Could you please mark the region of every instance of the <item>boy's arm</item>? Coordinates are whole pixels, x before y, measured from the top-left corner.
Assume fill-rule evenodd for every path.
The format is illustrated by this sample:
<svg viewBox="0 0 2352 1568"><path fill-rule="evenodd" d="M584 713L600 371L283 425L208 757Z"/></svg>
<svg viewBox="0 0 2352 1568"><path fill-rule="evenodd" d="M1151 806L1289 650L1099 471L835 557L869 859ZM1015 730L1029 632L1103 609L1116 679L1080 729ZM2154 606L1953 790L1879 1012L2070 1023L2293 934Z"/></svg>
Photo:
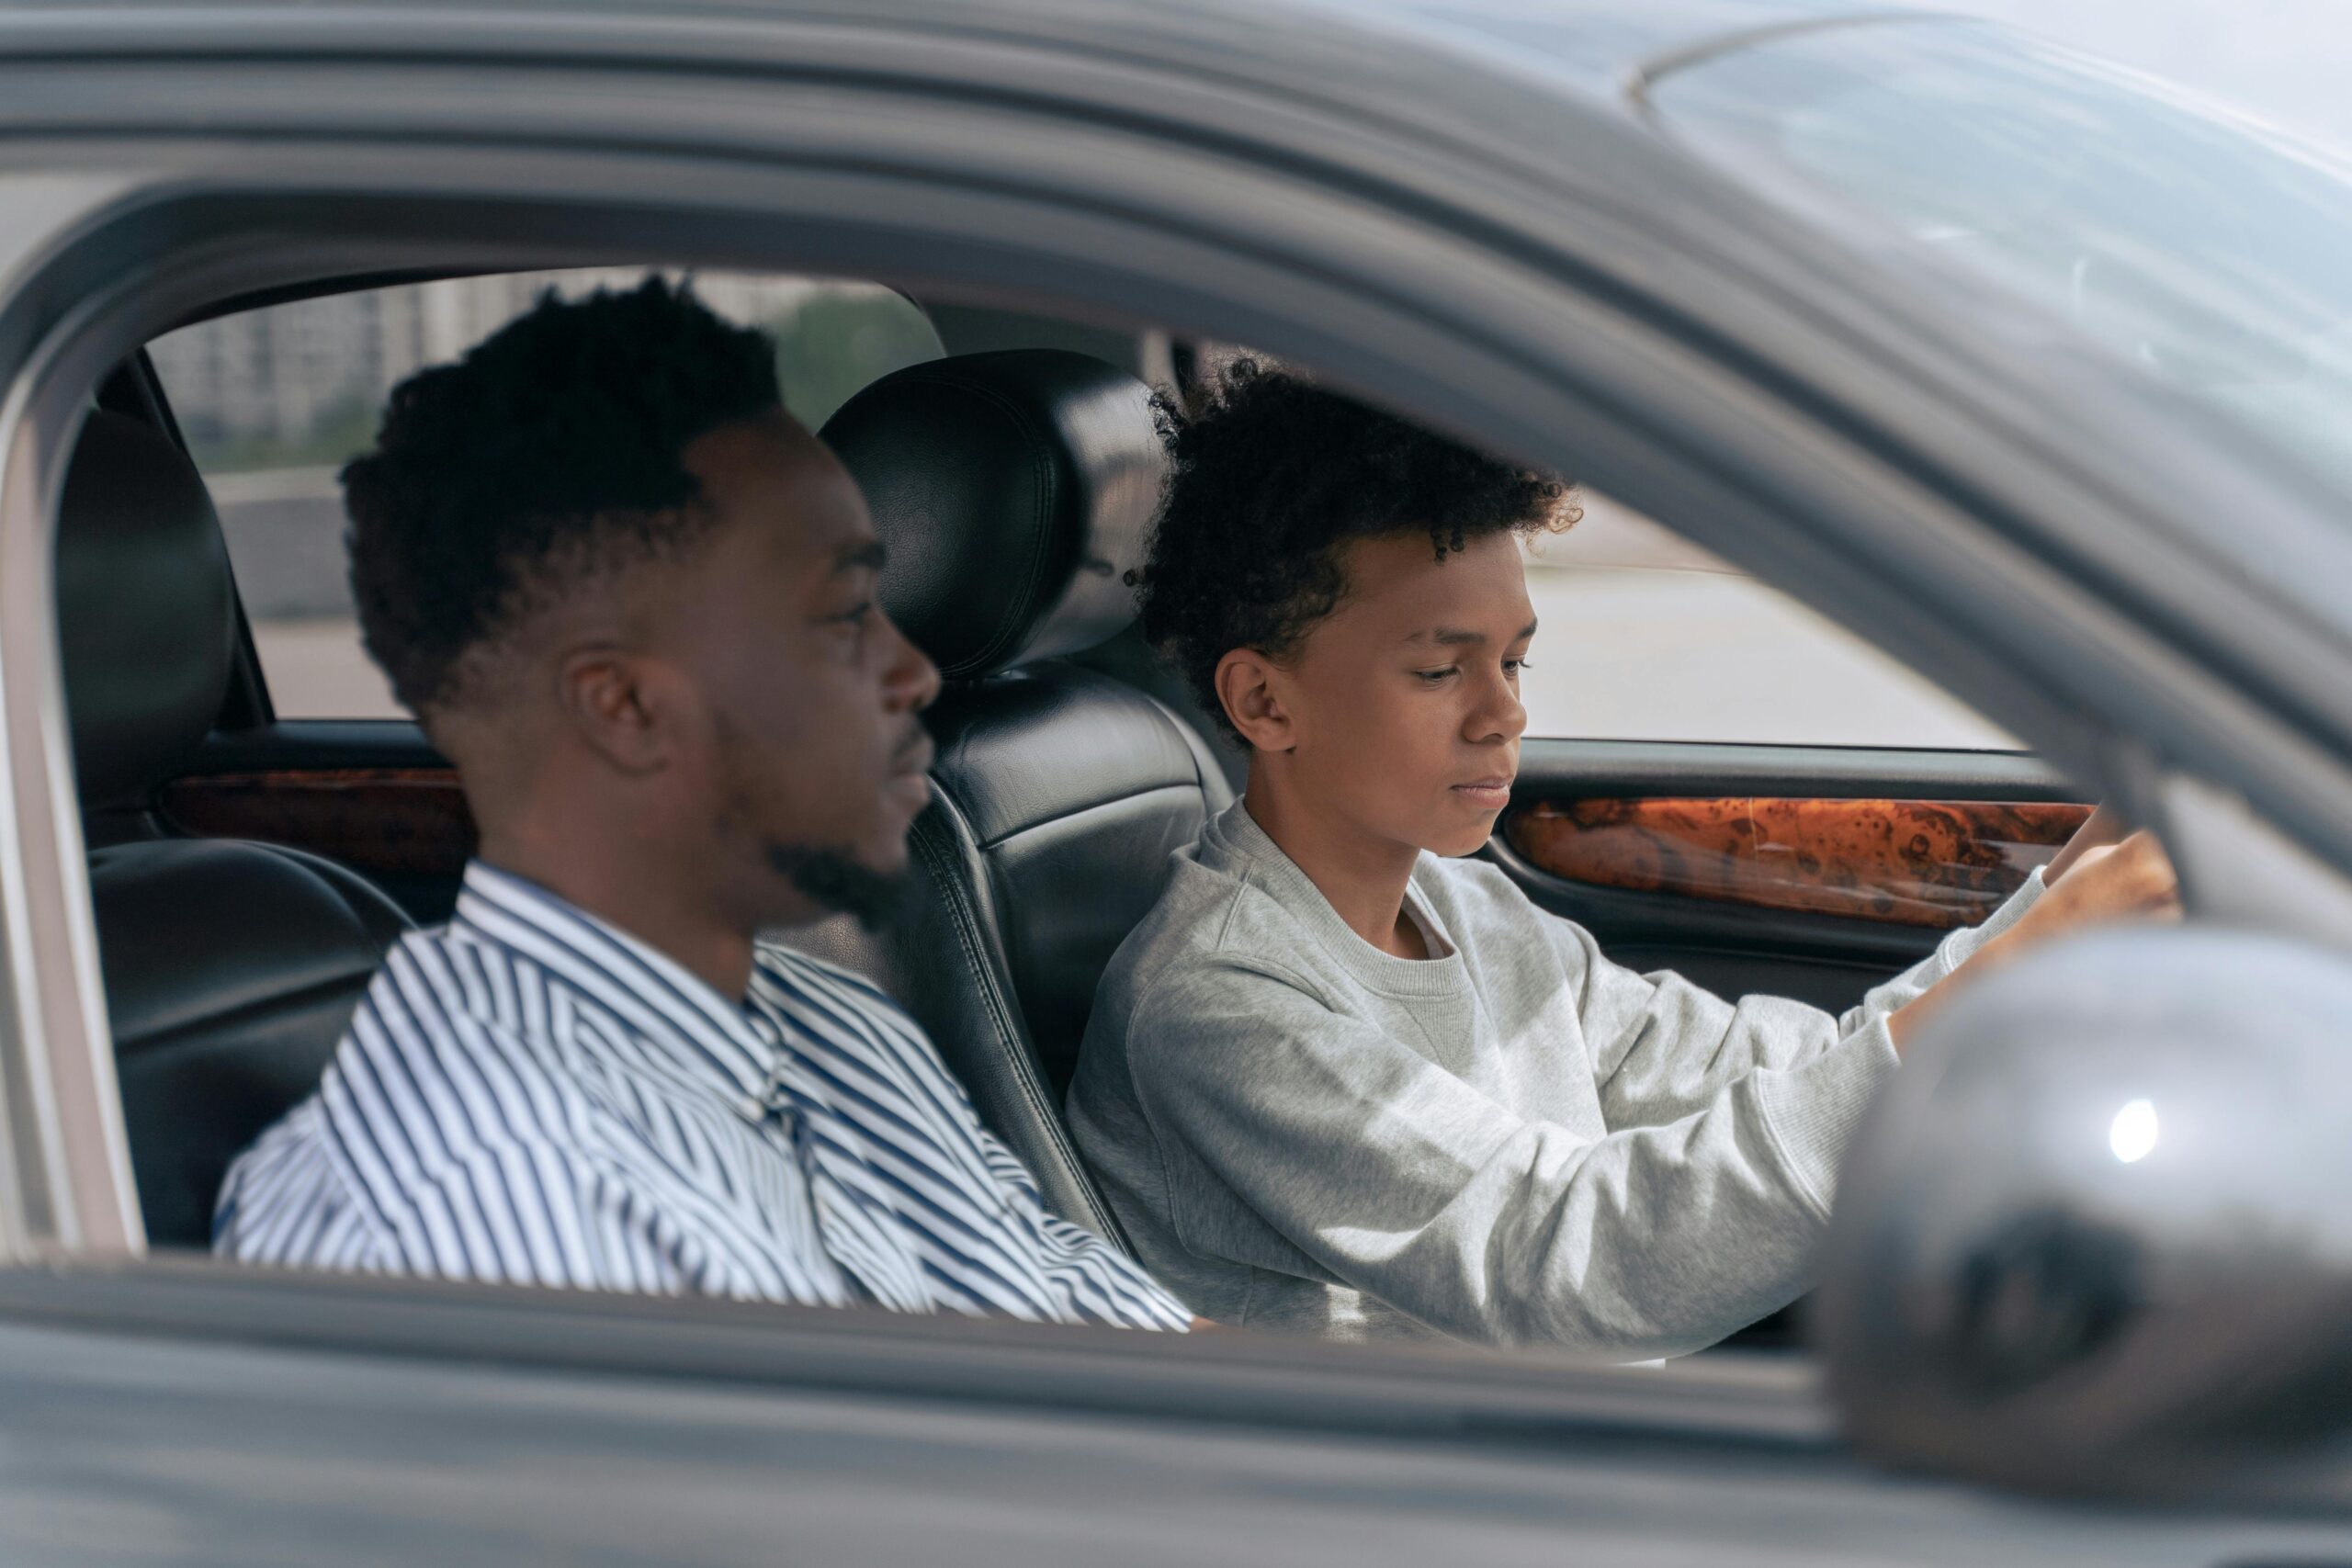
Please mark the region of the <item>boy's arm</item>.
<svg viewBox="0 0 2352 1568"><path fill-rule="evenodd" d="M1903 973L1866 992L1860 1003L1840 1017L1840 1032L1849 1033L1909 1004L1952 973L1994 939L2011 928L2038 902L2045 891L2048 868L2036 868L2017 891L1978 924L1951 931L1928 956Z"/></svg>
<svg viewBox="0 0 2352 1568"><path fill-rule="evenodd" d="M1980 926L1951 932L1920 964L1868 992L1860 1004L1838 1017L1786 998L1753 994L1730 1002L1669 971L1641 975L1608 959L1591 935L1575 923L1544 914L1545 931L1577 992L1577 1010L1601 1095L1604 1116L1611 1128L1657 1124L1689 1114L1741 1075L1761 1068L1792 1069L1844 1042L1885 1035L1887 1017L1910 1003L2022 917L2041 897L2039 872Z"/></svg>
<svg viewBox="0 0 2352 1568"><path fill-rule="evenodd" d="M1909 970L1867 993L1860 1004L1842 1016L1841 1028L1849 1033L1871 1019L1890 1014L1910 1004L2018 924L2047 891L2084 860L2125 840L2131 827L2112 806L2100 805L2048 863L2030 872L2024 885L1982 922L1948 935L1929 957Z"/></svg>
<svg viewBox="0 0 2352 1568"><path fill-rule="evenodd" d="M1521 1118L1371 1024L1332 1010L1298 981L1271 967L1221 964L1170 974L1137 1010L1129 1053L1140 1101L1160 1140L1186 1149L1261 1219L1329 1274L1446 1333L1479 1342L1547 1344L1633 1359L1692 1350L1786 1303L1805 1287L1843 1142L1895 1059L1883 1034L1791 1068L1751 1071L1677 1122L1584 1139L1558 1124ZM1197 1252L1217 1256L1180 1176L1170 1203L1178 1235Z"/></svg>
<svg viewBox="0 0 2352 1568"><path fill-rule="evenodd" d="M1960 984L1996 960L2075 929L2113 919L2178 912L2177 885L2158 844L2143 833L2115 845L2099 841L2100 818L2097 815L2052 865L2030 874L2024 886L1980 925L1950 933L1925 961L1866 994L1861 1004L1835 1019L1793 1000L1750 995L1733 1006L1668 973L1640 976L1606 960L1589 933L1568 922L1548 918L1547 930L1572 977L1581 976L1578 1011L1602 1092L1604 1114L1611 1127L1655 1123L1685 1115L1722 1085L1758 1066L1790 1068L1826 1050L1883 1037L1900 1050L1926 1013ZM2063 892L2047 887L2052 874L2067 879Z"/></svg>

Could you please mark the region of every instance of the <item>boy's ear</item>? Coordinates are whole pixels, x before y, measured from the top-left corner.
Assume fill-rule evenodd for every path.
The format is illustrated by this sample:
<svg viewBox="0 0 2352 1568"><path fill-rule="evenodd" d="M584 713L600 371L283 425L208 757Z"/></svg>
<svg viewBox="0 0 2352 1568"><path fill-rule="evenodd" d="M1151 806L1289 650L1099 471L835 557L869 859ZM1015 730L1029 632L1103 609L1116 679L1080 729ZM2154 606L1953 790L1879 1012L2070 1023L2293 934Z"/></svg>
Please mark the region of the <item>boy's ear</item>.
<svg viewBox="0 0 2352 1568"><path fill-rule="evenodd" d="M567 653L558 661L555 672L557 703L566 720L582 739L621 773L636 776L658 772L669 760L673 738L668 731L675 717L662 671L650 661L607 645L582 647Z"/></svg>
<svg viewBox="0 0 2352 1568"><path fill-rule="evenodd" d="M1284 705L1279 670L1264 653L1246 648L1230 650L1221 659L1215 673L1216 690L1227 716L1254 749L1269 752L1288 752L1295 743L1292 721Z"/></svg>

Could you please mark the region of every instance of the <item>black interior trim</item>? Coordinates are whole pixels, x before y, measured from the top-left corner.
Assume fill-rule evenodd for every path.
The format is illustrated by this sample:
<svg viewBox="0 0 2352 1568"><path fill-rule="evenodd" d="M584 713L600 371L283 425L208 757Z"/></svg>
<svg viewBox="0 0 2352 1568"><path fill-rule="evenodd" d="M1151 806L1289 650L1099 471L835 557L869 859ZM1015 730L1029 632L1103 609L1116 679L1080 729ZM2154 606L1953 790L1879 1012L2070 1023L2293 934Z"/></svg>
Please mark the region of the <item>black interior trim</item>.
<svg viewBox="0 0 2352 1568"><path fill-rule="evenodd" d="M1954 799L2033 801L2075 799L2064 774L2031 752L1532 738L1522 741L1513 808L1544 799L1729 795L1829 798Z"/></svg>
<svg viewBox="0 0 2352 1568"><path fill-rule="evenodd" d="M359 767L377 768L447 769L453 767L413 722L404 720L301 719L279 720L242 729L215 731L181 772L181 777L269 771L306 771Z"/></svg>

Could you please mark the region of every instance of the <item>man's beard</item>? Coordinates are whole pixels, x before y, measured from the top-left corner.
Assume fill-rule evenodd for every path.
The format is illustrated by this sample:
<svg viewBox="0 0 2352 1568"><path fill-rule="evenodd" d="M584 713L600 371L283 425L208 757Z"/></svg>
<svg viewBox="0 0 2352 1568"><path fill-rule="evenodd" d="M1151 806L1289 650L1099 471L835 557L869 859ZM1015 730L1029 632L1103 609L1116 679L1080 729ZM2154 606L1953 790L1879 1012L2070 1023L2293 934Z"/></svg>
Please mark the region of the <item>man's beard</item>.
<svg viewBox="0 0 2352 1568"><path fill-rule="evenodd" d="M881 931L903 911L911 893L912 878L904 872L884 873L864 864L845 851L805 845L770 844L765 851L772 868L787 878L798 892L826 910L849 913L868 931Z"/></svg>

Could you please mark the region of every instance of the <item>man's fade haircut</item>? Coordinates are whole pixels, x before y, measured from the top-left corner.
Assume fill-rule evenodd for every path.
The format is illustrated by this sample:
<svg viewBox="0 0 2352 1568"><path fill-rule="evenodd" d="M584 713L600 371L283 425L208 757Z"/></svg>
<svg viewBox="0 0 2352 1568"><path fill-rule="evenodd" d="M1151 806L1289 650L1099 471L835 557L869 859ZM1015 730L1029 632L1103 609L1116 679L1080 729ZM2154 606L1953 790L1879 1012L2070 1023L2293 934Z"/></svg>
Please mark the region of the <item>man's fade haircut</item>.
<svg viewBox="0 0 2352 1568"><path fill-rule="evenodd" d="M1347 591L1339 554L1351 540L1425 532L1439 564L1476 538L1506 532L1522 536L1564 531L1580 517L1573 488L1553 474L1514 467L1285 371L1244 356L1198 393L1189 411L1170 392L1158 398L1159 421L1172 458L1168 488L1137 589L1142 635L1172 664L1231 743L1247 744L1218 699L1215 671L1228 650L1249 647L1281 660L1294 654L1309 629L1336 608Z"/></svg>
<svg viewBox="0 0 2352 1568"><path fill-rule="evenodd" d="M655 276L631 290L564 300L549 288L530 310L451 364L421 370L393 389L373 450L344 468L352 586L366 647L402 704L420 715L462 697L460 672L468 651L499 637L549 598L586 577L692 547L709 521L682 453L699 435L782 406L774 346L764 333L728 323L682 286Z"/></svg>

